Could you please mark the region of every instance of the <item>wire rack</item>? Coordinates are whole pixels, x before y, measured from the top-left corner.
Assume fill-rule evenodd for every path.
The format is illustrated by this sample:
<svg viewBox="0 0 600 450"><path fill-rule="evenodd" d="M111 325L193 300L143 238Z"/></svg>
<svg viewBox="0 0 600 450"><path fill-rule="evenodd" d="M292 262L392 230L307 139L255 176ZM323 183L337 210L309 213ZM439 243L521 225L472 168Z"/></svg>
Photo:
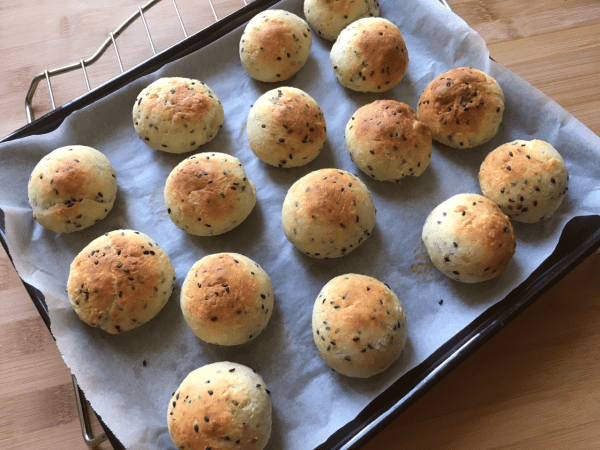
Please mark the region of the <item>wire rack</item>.
<svg viewBox="0 0 600 450"><path fill-rule="evenodd" d="M139 19L143 24L151 51L153 56L157 53L152 35L144 14L162 0L151 0L145 4L141 6L118 27L112 31L95 53L89 59L81 59L77 62L61 67L44 71L35 76L32 80L25 99L25 108L27 123L35 121L33 102L39 83L45 79L51 104L54 111L57 107L52 86L51 79L74 71L81 70L88 92L92 90L90 80L86 68L99 61L110 47L114 49L120 72L115 74L114 78L125 71L123 62L117 46L117 40L122 33ZM96 447L109 439L104 431L96 435L92 429L90 415L91 407L77 384L76 378L72 375L72 380L75 393L76 403L84 441L91 448ZM176 0L171 0L173 14L177 17L182 33L179 43L189 37ZM213 24L218 22L227 16L219 17L212 0L201 0L208 2L214 19ZM446 0L439 0L447 9L452 10L450 6ZM248 5L249 1L243 0L243 6Z"/></svg>

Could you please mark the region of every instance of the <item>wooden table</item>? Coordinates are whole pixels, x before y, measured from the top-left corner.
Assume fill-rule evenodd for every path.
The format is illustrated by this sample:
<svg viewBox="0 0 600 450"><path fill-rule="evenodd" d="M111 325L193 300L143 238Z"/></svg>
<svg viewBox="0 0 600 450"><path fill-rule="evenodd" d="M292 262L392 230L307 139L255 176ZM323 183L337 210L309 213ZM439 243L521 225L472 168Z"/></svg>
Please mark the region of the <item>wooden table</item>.
<svg viewBox="0 0 600 450"><path fill-rule="evenodd" d="M372 440L363 449L599 449L600 440L600 255L595 253ZM523 0L451 0L452 9L485 39L493 58L554 99L594 132L600 135L600 3L596 0L546 0L542 2ZM0 449L86 449L80 430L70 376L53 341L4 252L0 250L0 298L2 302L0 330ZM24 97L31 80L37 73L90 57L110 32L138 8L138 0L108 0L97 2L39 0L35 2L3 2L0 7L0 137L25 124ZM158 52L182 37L170 2L164 1L146 15ZM141 23L124 34L119 47L126 69L151 54ZM196 1L177 0L190 34L213 21L212 10ZM58 105L85 92L85 81L80 73L52 83ZM109 49L106 61L88 69L92 88L120 72L113 51ZM243 5L242 0L223 0L213 2L219 18ZM48 110L50 103L43 83L34 101L37 116Z"/></svg>

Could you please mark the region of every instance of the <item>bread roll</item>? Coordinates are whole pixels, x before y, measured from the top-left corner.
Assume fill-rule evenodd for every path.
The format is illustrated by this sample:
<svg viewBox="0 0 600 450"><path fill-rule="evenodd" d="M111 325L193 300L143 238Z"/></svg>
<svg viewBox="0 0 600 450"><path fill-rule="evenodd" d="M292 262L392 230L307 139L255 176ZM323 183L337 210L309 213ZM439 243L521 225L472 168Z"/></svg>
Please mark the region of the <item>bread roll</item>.
<svg viewBox="0 0 600 450"><path fill-rule="evenodd" d="M177 449L186 450L213 450L230 449L261 450L265 448L270 437L272 425L272 409L269 391L260 375L243 365L231 362L215 362L201 367L189 373L175 392L168 406L167 419L168 428L171 438Z"/></svg>
<svg viewBox="0 0 600 450"><path fill-rule="evenodd" d="M322 37L329 40L335 41L342 30L353 22L362 18L379 16L380 9L378 0L304 0L304 14L311 27Z"/></svg>
<svg viewBox="0 0 600 450"><path fill-rule="evenodd" d="M292 13L282 10L275 9L264 11L258 14L249 21L240 40L239 51L241 61L244 68L251 77L259 81L268 82L284 81L289 79L303 67L309 56L312 44L312 37L308 24L304 20Z"/></svg>
<svg viewBox="0 0 600 450"><path fill-rule="evenodd" d="M314 304L312 319L313 338L320 355L330 367L341 374L353 377L367 378L383 372L399 358L407 339L407 325L405 312L399 299L390 287L374 278L357 274L345 274L332 279L323 287Z"/></svg>
<svg viewBox="0 0 600 450"><path fill-rule="evenodd" d="M221 345L236 345L245 343L257 337L267 325L272 313L274 296L273 289L269 276L257 263L245 256L235 253L220 253L206 256L195 263L186 276L181 293L180 305L186 322L195 335L206 342Z"/></svg>
<svg viewBox="0 0 600 450"><path fill-rule="evenodd" d="M398 182L406 176L420 176L428 166L431 160L432 146L431 132L426 125L418 121L412 109L407 104L391 100L379 100L358 109L347 123L345 134L346 146L352 160L361 171L377 180Z"/></svg>
<svg viewBox="0 0 600 450"><path fill-rule="evenodd" d="M283 87L266 92L260 97L251 108L247 123L247 134L250 147L257 157L268 164L279 167L288 168L301 166L307 164L316 158L320 152L326 139L326 127L324 115L316 101L302 90L290 87Z"/></svg>
<svg viewBox="0 0 600 450"><path fill-rule="evenodd" d="M555 148L548 143L540 140L527 141L523 140L516 140L496 148L487 156L481 166L479 174L479 180L483 195L491 200L499 206L503 213L513 220L520 222L531 223L547 219L558 209L567 191L569 175L564 160Z"/></svg>
<svg viewBox="0 0 600 450"><path fill-rule="evenodd" d="M221 103L214 92L204 83L194 79L173 77L157 79L142 91L136 99L133 108L133 120L135 129L141 139L151 148L170 153L185 153L198 150L200 146L210 141L214 138L224 122L224 111Z"/></svg>
<svg viewBox="0 0 600 450"><path fill-rule="evenodd" d="M446 200L433 209L427 218L422 231L422 238L432 262L443 274L457 281L468 283L482 282L497 277L504 272L515 251L516 242L512 225L509 219L494 202L478 194L458 194Z"/></svg>
<svg viewBox="0 0 600 450"><path fill-rule="evenodd" d="M292 244L307 255L319 259L341 257L351 252L369 237L374 226L376 210L370 193L365 185L355 176L345 171L337 169L322 169L310 173L296 181L289 190L284 200L282 214L282 223L285 235Z"/></svg>
<svg viewBox="0 0 600 450"><path fill-rule="evenodd" d="M408 53L404 40L397 26L386 19L373 17L356 20L342 30L332 47L330 54L330 63L339 82L344 86L350 89L361 92L384 92L390 90L400 82L406 72L409 60Z"/></svg>
<svg viewBox="0 0 600 450"><path fill-rule="evenodd" d="M29 202L33 209L33 217L43 227L58 233L68 233L85 229L104 218L113 207L117 191L117 183L116 172L108 159L100 152L90 147L77 145L58 148L47 155L34 167L28 183L28 194Z"/></svg>
<svg viewBox="0 0 600 450"><path fill-rule="evenodd" d="M233 229L246 219L256 204L256 192L254 184L247 179L244 169L237 158L221 153L201 153L185 159L173 169L167 179L164 191L165 202L170 219L181 229L191 234L199 236L210 236L222 234Z"/></svg>
<svg viewBox="0 0 600 450"><path fill-rule="evenodd" d="M77 255L71 265L67 286L67 292L71 305L81 320L91 326L98 327L111 334L116 334L133 329L149 321L165 306L173 290L175 278L175 272L169 257L155 241L145 234L130 230L115 230L101 236L90 243Z"/></svg>
<svg viewBox="0 0 600 450"><path fill-rule="evenodd" d="M418 102L417 113L418 119L429 126L434 140L454 148L472 148L487 142L497 134L502 119L505 106L503 92L496 80L483 72L473 68L465 67L459 67L445 72L438 76L425 88Z"/></svg>

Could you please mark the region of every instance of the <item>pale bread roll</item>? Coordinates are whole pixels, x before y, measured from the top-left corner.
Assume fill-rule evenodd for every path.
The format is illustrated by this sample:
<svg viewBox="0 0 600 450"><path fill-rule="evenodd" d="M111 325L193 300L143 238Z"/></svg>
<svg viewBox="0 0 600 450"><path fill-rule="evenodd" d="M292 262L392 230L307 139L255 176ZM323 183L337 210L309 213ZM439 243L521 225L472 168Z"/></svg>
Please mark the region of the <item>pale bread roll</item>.
<svg viewBox="0 0 600 450"><path fill-rule="evenodd" d="M224 121L224 109L216 94L203 82L194 79L175 77L169 77L156 80L140 92L135 101L133 108L133 121L135 129L140 138L151 148L170 153L185 153L198 150L200 146L210 141L216 136Z"/></svg>
<svg viewBox="0 0 600 450"><path fill-rule="evenodd" d="M310 25L317 31L318 35L328 40L335 41L342 30L355 21L362 18L379 16L380 10L378 0L305 0L303 8L306 19Z"/></svg>
<svg viewBox="0 0 600 450"><path fill-rule="evenodd" d="M100 152L90 147L78 145L59 147L40 160L33 170L28 183L28 194L29 202L33 209L33 217L43 227L58 233L68 233L85 229L106 217L112 208L116 199L117 187L116 172L108 159Z"/></svg>

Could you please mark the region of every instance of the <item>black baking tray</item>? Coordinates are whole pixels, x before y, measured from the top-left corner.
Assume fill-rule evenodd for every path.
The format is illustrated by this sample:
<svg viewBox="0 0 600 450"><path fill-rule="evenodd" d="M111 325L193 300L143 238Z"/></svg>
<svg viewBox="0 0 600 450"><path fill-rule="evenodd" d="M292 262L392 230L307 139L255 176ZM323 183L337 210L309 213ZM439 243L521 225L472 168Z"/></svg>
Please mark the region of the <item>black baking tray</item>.
<svg viewBox="0 0 600 450"><path fill-rule="evenodd" d="M438 349L424 361L401 377L386 390L374 399L351 421L331 435L327 441L318 446L316 450L357 450L480 347L529 306L577 265L600 247L600 215L574 217L565 226L555 250L526 280L516 287L502 300L492 306ZM187 55L218 39L246 22L259 12L275 4L279 0L256 0L227 17L157 55L125 72L119 76L12 133L0 141L5 142L33 135L51 132L71 113L91 104L136 79L158 69L164 65ZM25 287L45 324L50 330L50 318L43 294L38 290L24 282ZM10 255L6 240L3 213L0 209L0 240L6 252ZM115 449L125 448L99 418L109 440Z"/></svg>

